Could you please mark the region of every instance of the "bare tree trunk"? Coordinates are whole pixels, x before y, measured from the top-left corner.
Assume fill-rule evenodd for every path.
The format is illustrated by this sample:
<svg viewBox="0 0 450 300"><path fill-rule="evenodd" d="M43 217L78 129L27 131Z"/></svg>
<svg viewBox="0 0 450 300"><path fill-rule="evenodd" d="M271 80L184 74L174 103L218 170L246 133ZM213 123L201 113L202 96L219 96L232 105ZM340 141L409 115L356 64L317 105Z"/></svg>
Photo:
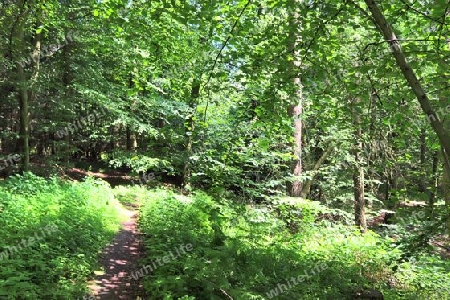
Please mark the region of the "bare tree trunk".
<svg viewBox="0 0 450 300"><path fill-rule="evenodd" d="M126 150L129 151L135 150L135 149L137 146L136 136L133 134L131 126L128 123L126 126ZM129 78L129 88L132 89L134 85L133 79L133 75L134 74L130 73ZM131 107L129 108L133 110Z"/></svg>
<svg viewBox="0 0 450 300"><path fill-rule="evenodd" d="M132 131L130 126L128 124L126 127L126 150L130 151L135 150L137 146L137 142L135 134Z"/></svg>
<svg viewBox="0 0 450 300"><path fill-rule="evenodd" d="M114 137L115 137L117 133L116 132L116 126L111 126L110 131L109 148L110 151L114 151L116 145Z"/></svg>
<svg viewBox="0 0 450 300"><path fill-rule="evenodd" d="M354 186L354 201L355 225L359 227L363 233L367 231L367 227L365 215L365 201L364 196L365 192L364 183L364 173L362 153L363 153L362 131L361 126L361 118L357 109L353 114L354 122L356 127L355 138L355 146L354 150L355 162L353 178ZM358 104L360 99L356 99L356 107Z"/></svg>
<svg viewBox="0 0 450 300"><path fill-rule="evenodd" d="M291 116L293 117L294 121L294 152L295 160L292 162L291 169L293 176L297 177L294 181L288 184L288 194L292 197L301 197L302 187L302 183L300 179L297 178L302 175L302 160L301 156L302 150L302 119L301 121L302 108L301 104L300 104L292 108Z"/></svg>
<svg viewBox="0 0 450 300"><path fill-rule="evenodd" d="M426 131L425 127L421 127L420 144L420 176L418 188L420 192L425 193L427 189L426 180L426 173L427 175L426 168L426 149L427 151L426 142Z"/></svg>
<svg viewBox="0 0 450 300"><path fill-rule="evenodd" d="M35 33L40 24L44 12L37 10L36 28L32 28L35 35L33 40L31 60L27 59L26 62L31 64L31 74L29 78L25 71L24 55L28 51L25 43L26 39L25 30L26 22L32 8L36 5L35 1L31 1L19 0L17 4L20 9L20 16L17 20L17 27L12 31L13 51L13 58L16 62L17 85L19 108L19 138L18 149L21 153L22 157L22 171L28 171L30 162L30 148L29 144L30 128L29 102L34 100L35 96L35 89L40 69L41 33Z"/></svg>
<svg viewBox="0 0 450 300"><path fill-rule="evenodd" d="M434 151L433 155L432 170L431 178L430 183L429 200L428 204L429 208L428 218L431 220L435 219L434 218L434 206L437 189L438 183L438 179L437 181L438 175L437 173L438 169L438 165L439 161L438 156L438 151Z"/></svg>
<svg viewBox="0 0 450 300"><path fill-rule="evenodd" d="M447 209L447 213L450 213L450 165L448 161L444 160L443 168L443 172L442 187L443 198L445 202L445 205ZM446 229L447 233L450 233L450 215L447 219L446 224ZM443 153L443 156L445 156L445 153Z"/></svg>
<svg viewBox="0 0 450 300"><path fill-rule="evenodd" d="M29 148L29 98L28 81L25 72L23 62L24 58L23 56L26 50L24 42L25 35L24 33L25 29L26 15L28 15L24 12L26 9L26 1L22 0L18 1L18 5L21 9L21 13L23 16L19 17L16 29L12 34L12 38L14 42L13 46L15 51L17 54L14 58L16 62L17 85L18 93L20 127L19 132L19 140L18 149L21 153L22 157L22 170L25 171L29 170L30 153ZM33 53L33 59L39 58L39 54ZM41 46L38 42L37 47Z"/></svg>
<svg viewBox="0 0 450 300"><path fill-rule="evenodd" d="M449 156L450 152L446 152L441 146L441 151L443 159L443 164L442 187L442 193L445 204L447 215L446 214L447 219L446 220L445 227L447 234L450 234L450 163ZM443 118L443 125L446 132L449 132L450 128L450 120ZM448 99L441 95L439 98L442 107L448 106Z"/></svg>
<svg viewBox="0 0 450 300"><path fill-rule="evenodd" d="M302 86L299 74L301 64L299 46L301 43L301 29L302 25L298 9L300 6L300 0L288 0L289 15L289 24L290 29L287 46L288 55L292 53L294 58L292 61L288 61L288 73L289 79L293 81L293 98L292 103L294 103L290 110L290 114L294 121L294 152L295 160L292 165L291 169L294 177L297 177L292 183L288 184L288 194L293 197L300 197L302 192L302 182L298 177L302 175L302 124L302 112L303 108L302 103Z"/></svg>
<svg viewBox="0 0 450 300"><path fill-rule="evenodd" d="M186 150L186 159L184 164L183 181L183 185L186 189L190 181L191 175L191 171L190 158L192 154L193 146L193 135L195 128L195 118L196 109L200 91L200 80L194 79L192 83L191 92L191 97L189 103L189 107L192 109L191 114L187 120L186 129L187 138L185 152Z"/></svg>
<svg viewBox="0 0 450 300"><path fill-rule="evenodd" d="M30 154L29 149L29 118L28 96L28 92L26 87L23 86L19 88L19 99L20 121L20 129L19 133L20 143L19 148L22 155L22 171L29 171ZM24 67L18 66L16 70L20 81L25 84L26 80L23 68Z"/></svg>
<svg viewBox="0 0 450 300"><path fill-rule="evenodd" d="M363 233L367 231L367 227L365 215L364 184L364 170L362 166L358 165L355 170L353 177L354 184L355 214L355 225L359 227Z"/></svg>
<svg viewBox="0 0 450 300"><path fill-rule="evenodd" d="M64 59L62 67L64 71L62 80L64 85L66 99L71 99L73 92L71 87L74 77L74 72L71 67L71 56L73 49L73 44L67 44L63 49L62 55ZM72 146L71 148L73 134L70 132L64 136L64 141L65 143L63 149L63 155L65 163L69 164L72 154Z"/></svg>

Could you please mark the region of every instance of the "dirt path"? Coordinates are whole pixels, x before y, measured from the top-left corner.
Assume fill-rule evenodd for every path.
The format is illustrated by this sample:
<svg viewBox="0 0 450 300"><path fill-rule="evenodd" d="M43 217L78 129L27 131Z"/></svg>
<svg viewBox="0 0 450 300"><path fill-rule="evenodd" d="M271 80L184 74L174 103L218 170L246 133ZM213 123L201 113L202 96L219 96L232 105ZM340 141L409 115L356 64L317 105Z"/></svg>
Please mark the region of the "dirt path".
<svg viewBox="0 0 450 300"><path fill-rule="evenodd" d="M128 299L132 300L141 299L146 299L139 281L134 280L130 275L135 271L141 268L138 264L143 255L143 246L139 238L139 234L136 227L137 212L132 210L126 209L125 214L129 217L127 221L123 223L123 227L108 247L102 252L100 263L104 268L105 272L96 276L90 284L91 293L96 296L90 299Z"/></svg>

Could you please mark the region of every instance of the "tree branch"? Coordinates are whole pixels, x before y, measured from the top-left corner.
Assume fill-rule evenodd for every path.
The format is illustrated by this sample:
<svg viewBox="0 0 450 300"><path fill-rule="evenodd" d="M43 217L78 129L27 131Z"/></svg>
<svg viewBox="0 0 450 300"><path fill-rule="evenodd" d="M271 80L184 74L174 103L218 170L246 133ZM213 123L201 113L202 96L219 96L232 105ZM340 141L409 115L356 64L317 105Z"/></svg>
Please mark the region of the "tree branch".
<svg viewBox="0 0 450 300"><path fill-rule="evenodd" d="M223 44L219 52L216 57L212 68L211 69L209 76L206 82L201 89L202 92L206 86L207 86L211 79L215 68L220 57L222 53L222 52L228 43L232 36L232 34L240 19L243 14L251 2L251 0L248 0L247 2L241 11L233 25L227 38Z"/></svg>

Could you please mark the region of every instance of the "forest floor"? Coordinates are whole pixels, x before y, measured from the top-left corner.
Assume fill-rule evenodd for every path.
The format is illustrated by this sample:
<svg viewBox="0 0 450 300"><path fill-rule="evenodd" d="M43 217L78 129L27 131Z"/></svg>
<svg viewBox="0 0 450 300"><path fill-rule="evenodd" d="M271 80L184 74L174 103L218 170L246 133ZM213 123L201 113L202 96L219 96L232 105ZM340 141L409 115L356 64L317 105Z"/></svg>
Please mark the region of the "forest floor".
<svg viewBox="0 0 450 300"><path fill-rule="evenodd" d="M67 175L69 179L74 180L81 180L87 176L91 176L93 177L102 179L108 182L113 186L121 184L130 184L133 177L125 172L115 171L104 172L98 171L97 172L93 171L87 171L80 168L70 168L65 170L65 174Z"/></svg>
<svg viewBox="0 0 450 300"><path fill-rule="evenodd" d="M97 272L95 277L90 283L91 297L90 299L129 299L134 300L144 296L144 291L139 280L135 280L131 275L142 267L138 264L144 255L144 249L136 223L138 216L136 205L127 205L124 214L129 218L122 224L122 228L118 233L109 246L105 248L103 252L100 256L99 262L104 270Z"/></svg>

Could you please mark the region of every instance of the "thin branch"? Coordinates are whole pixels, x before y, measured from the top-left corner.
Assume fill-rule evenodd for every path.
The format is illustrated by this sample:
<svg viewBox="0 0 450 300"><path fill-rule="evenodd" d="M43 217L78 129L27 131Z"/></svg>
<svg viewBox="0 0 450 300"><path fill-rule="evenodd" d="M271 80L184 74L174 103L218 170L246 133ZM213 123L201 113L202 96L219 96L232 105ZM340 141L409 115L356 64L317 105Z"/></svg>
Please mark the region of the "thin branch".
<svg viewBox="0 0 450 300"><path fill-rule="evenodd" d="M384 40L377 42L372 42L367 44L363 49L364 53L366 51L369 46L377 46L381 45L385 43L389 43L397 41L410 42L434 42L442 40L447 40L444 38L440 38L442 39L404 39L388 40ZM391 53L391 51L388 52Z"/></svg>
<svg viewBox="0 0 450 300"><path fill-rule="evenodd" d="M220 291L225 295L229 298L227 299L233 300L233 299L226 291L221 288L220 287Z"/></svg>
<svg viewBox="0 0 450 300"><path fill-rule="evenodd" d="M421 15L426 18L442 25L446 25L445 21L443 22L437 19L435 19L420 11L416 9L406 2L407 1L401 0L402 3L409 9Z"/></svg>
<svg viewBox="0 0 450 300"><path fill-rule="evenodd" d="M343 5L331 18L326 20L325 22L321 23L321 26L317 29L317 33L318 32L326 28L326 26L330 21L335 20L338 16L343 10L345 6L346 5ZM302 59L302 61L307 57L308 53L311 48L313 44L316 40L317 35L313 35L315 36L310 40L310 42L306 48L304 56ZM300 65L297 70L299 71L301 67ZM346 0L344 4L347 4L347 2ZM292 50L295 51L296 49Z"/></svg>
<svg viewBox="0 0 450 300"><path fill-rule="evenodd" d="M228 43L232 36L232 34L240 19L243 14L251 2L251 0L248 0L247 2L241 11L233 25L227 38L223 44L219 52L216 57L212 68L211 69L208 79L201 89L201 91L203 91L210 81L213 75L214 70L220 57L222 53L222 52Z"/></svg>
<svg viewBox="0 0 450 300"><path fill-rule="evenodd" d="M438 50L438 52L441 47L441 40L440 40L442 36L442 32L444 27L444 24L440 24L439 29ZM448 3L448 6L447 4L443 17L442 15L443 19L443 20L445 24L445 20L449 10L449 7L450 3Z"/></svg>

